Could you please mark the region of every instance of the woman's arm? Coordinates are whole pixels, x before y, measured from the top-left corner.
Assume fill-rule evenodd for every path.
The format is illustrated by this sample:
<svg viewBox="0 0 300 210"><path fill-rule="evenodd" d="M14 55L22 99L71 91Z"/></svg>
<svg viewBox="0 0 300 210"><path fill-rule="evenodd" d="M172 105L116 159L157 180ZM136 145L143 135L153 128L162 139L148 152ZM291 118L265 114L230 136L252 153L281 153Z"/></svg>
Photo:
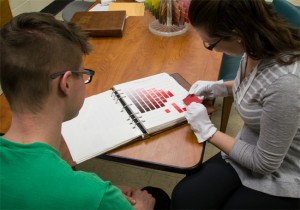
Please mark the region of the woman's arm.
<svg viewBox="0 0 300 210"><path fill-rule="evenodd" d="M229 81L225 81L224 84L226 87L228 92L228 96L232 96L233 95L232 90L234 82L233 80Z"/></svg>
<svg viewBox="0 0 300 210"><path fill-rule="evenodd" d="M230 151L231 151L234 144L236 140L232 137L226 134L221 132L222 131L217 131L209 140L210 143L214 145L222 151L228 155L229 155Z"/></svg>
<svg viewBox="0 0 300 210"><path fill-rule="evenodd" d="M262 174L268 174L274 172L279 168L289 149L300 123L300 93L299 88L300 81L298 77L292 75L288 75L279 79L268 88L264 94L262 106L262 114L260 120L260 129L259 138L256 145L254 144L250 144L244 141L237 141L233 138L219 131L218 131L211 137L210 142L231 157L235 161L247 168L255 172Z"/></svg>

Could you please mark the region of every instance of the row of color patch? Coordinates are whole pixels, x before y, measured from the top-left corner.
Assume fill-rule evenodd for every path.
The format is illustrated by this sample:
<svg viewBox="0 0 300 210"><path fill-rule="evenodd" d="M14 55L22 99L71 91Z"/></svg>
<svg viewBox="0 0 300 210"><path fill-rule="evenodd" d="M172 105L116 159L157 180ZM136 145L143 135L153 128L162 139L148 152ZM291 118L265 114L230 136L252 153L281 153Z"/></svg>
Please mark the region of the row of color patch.
<svg viewBox="0 0 300 210"><path fill-rule="evenodd" d="M141 113L148 112L152 110L158 109L165 106L166 101L167 103L167 98L173 97L174 96L171 91L158 90L154 88L152 88L148 90L142 89L138 89L126 92L128 96L139 110ZM176 110L180 112L181 109L178 107L180 109L175 108L175 106L173 105ZM169 113L171 111L169 110L165 112Z"/></svg>

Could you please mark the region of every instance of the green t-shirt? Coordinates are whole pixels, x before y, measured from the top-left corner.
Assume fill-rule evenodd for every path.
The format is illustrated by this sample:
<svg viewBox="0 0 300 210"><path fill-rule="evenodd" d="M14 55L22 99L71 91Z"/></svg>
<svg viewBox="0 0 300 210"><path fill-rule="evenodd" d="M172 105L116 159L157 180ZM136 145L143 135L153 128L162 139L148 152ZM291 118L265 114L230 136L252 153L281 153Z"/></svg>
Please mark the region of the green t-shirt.
<svg viewBox="0 0 300 210"><path fill-rule="evenodd" d="M8 141L0 137L0 209L133 209L130 203L126 200L121 191L109 182L101 180L97 175L80 171L73 171L71 167L61 158L59 152L50 146L44 143L20 144Z"/></svg>

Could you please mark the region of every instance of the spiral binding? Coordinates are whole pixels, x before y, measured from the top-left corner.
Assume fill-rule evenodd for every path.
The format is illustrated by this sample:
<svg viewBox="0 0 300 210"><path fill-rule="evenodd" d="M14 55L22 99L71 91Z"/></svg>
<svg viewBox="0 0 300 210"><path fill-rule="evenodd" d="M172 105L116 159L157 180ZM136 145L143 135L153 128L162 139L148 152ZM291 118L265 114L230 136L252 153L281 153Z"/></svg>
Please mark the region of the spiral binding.
<svg viewBox="0 0 300 210"><path fill-rule="evenodd" d="M123 92L120 91L122 90L112 90L111 98L112 96L114 101L115 99L116 103L120 102L122 106L121 112L125 112L123 111L126 110L129 116L127 120L131 126L132 125L134 126L131 128L135 129L136 127L143 128L142 123L143 122L145 122L146 121L142 119L142 116L138 116L139 112L133 113L131 113L131 109L129 107L133 105L134 104L125 104L124 100L122 104L122 102L121 100L126 97Z"/></svg>
<svg viewBox="0 0 300 210"><path fill-rule="evenodd" d="M123 106L122 107L121 113L122 112L126 109L124 108L130 106L133 104L127 104Z"/></svg>

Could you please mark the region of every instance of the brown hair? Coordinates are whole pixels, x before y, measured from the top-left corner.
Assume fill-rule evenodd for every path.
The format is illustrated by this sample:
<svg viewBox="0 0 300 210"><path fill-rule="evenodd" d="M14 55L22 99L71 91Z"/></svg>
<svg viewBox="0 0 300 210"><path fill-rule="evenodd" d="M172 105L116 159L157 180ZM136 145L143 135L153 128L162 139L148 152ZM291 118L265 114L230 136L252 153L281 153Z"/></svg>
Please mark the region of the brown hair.
<svg viewBox="0 0 300 210"><path fill-rule="evenodd" d="M2 28L0 32L0 51L1 55L0 78L2 89L10 104L12 110L16 110L20 111L25 108L35 112L40 110L43 104L44 100L50 93L50 73L68 70L78 70L82 61L82 55L90 53L90 48L87 36L83 33L72 23L66 23L56 20L53 15L42 13L34 13L24 13L15 17Z"/></svg>
<svg viewBox="0 0 300 210"><path fill-rule="evenodd" d="M251 57L255 59L260 59L275 58L280 64L287 65L292 63L299 59L300 55L294 52L300 50L300 32L299 28L295 28L288 25L283 18L279 17L276 12L273 11L272 6L265 2L265 0L192 0L189 9L189 18L191 23L195 28L199 27L203 27L211 37L221 37L225 40L229 40L236 36L240 37L244 46L246 53ZM283 58L281 54L291 54L288 59Z"/></svg>

